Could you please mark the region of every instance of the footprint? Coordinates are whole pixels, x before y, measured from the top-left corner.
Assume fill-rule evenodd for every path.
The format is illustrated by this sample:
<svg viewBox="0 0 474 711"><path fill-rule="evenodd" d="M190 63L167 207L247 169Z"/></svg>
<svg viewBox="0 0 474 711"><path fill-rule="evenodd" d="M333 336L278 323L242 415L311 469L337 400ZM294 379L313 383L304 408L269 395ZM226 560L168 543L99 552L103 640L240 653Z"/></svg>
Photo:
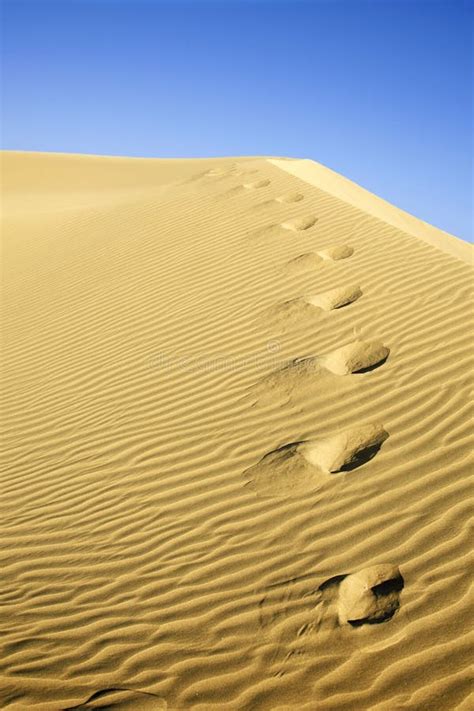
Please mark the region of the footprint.
<svg viewBox="0 0 474 711"><path fill-rule="evenodd" d="M293 273L302 273L310 271L320 267L324 262L331 261L336 261L348 258L353 255L354 249L347 245L334 246L318 252L310 252L299 255L288 262L286 266L289 271Z"/></svg>
<svg viewBox="0 0 474 711"><path fill-rule="evenodd" d="M264 497L281 497L294 496L316 489L323 483L322 473L315 471L308 461L300 455L298 451L299 443L291 443L268 453L255 465L244 472L244 476L248 479L257 494Z"/></svg>
<svg viewBox="0 0 474 711"><path fill-rule="evenodd" d="M275 198L275 201L282 203L294 203L302 201L304 199L304 195L300 193L294 192L292 193L288 193Z"/></svg>
<svg viewBox="0 0 474 711"><path fill-rule="evenodd" d="M243 187L247 189L257 189L261 188L266 187L272 183L269 179L263 179L249 183L245 183L244 182Z"/></svg>
<svg viewBox="0 0 474 711"><path fill-rule="evenodd" d="M307 441L298 445L298 451L310 464L327 473L335 473L343 471L350 471L361 466L373 458L389 435L381 425L370 424L349 429L327 438L321 440Z"/></svg>
<svg viewBox="0 0 474 711"><path fill-rule="evenodd" d="M326 311L338 309L343 307L359 299L362 295L362 291L359 286L353 286L349 287L339 287L319 294L304 296L302 300L311 305L316 306Z"/></svg>
<svg viewBox="0 0 474 711"><path fill-rule="evenodd" d="M304 656L313 649L315 634L321 640L323 636L329 649L335 634L337 639L341 639L337 631L341 627L357 628L365 624L370 625L386 622L391 619L400 608L400 596L405 583L398 567L391 564L377 564L352 573L335 575L326 580L317 587L312 586L314 579L319 576L314 572L297 576L266 586L258 605L258 616L261 630L267 641L266 667L275 669L273 677L293 672L298 665L298 656Z"/></svg>
<svg viewBox="0 0 474 711"><path fill-rule="evenodd" d="M347 576L340 582L338 592L338 616L340 625L349 624L355 627L365 624L374 624L384 622L392 618L400 606L400 593L404 586L404 580L397 566L386 564L380 564L366 568Z"/></svg>
<svg viewBox="0 0 474 711"><path fill-rule="evenodd" d="M296 217L288 220L281 224L281 227L287 230L292 231L303 231L308 229L314 225L317 221L317 218L313 216L307 216L305 217Z"/></svg>
<svg viewBox="0 0 474 711"><path fill-rule="evenodd" d="M391 350L378 341L368 342L357 340L335 350L319 359L320 364L327 370L338 375L343 375L368 372L384 364Z"/></svg>
<svg viewBox="0 0 474 711"><path fill-rule="evenodd" d="M330 480L332 474L350 471L361 466L373 458L389 435L381 425L370 424L343 431L325 439L296 442L285 445L267 454L254 466L246 470L245 475L257 494L266 497L282 497L293 496L318 489Z"/></svg>
<svg viewBox="0 0 474 711"><path fill-rule="evenodd" d="M221 192L220 198L226 198L238 195L240 195L247 190L255 190L260 189L266 187L272 183L269 179L262 179L256 181L245 183L240 184L229 189L222 193ZM265 203L269 204L273 201L270 200ZM264 232L268 230L268 228L264 228ZM233 173L234 176L238 175L238 173Z"/></svg>
<svg viewBox="0 0 474 711"><path fill-rule="evenodd" d="M259 315L259 321L265 326L271 323L275 327L298 329L313 322L321 311L330 311L344 308L354 302L362 296L362 291L357 285L352 287L342 287L314 295L306 295L277 304L272 307L265 309L263 313Z"/></svg>
<svg viewBox="0 0 474 711"><path fill-rule="evenodd" d="M308 252L300 255L290 260L286 265L287 269L292 273L303 273L314 270L323 264L323 258L316 253L312 252Z"/></svg>
<svg viewBox="0 0 474 711"><path fill-rule="evenodd" d="M262 402L273 400L277 391L289 397L308 392L311 388L315 389L314 397L325 395L331 397L336 386L334 376L360 375L376 369L385 363L391 350L379 341L367 341L357 340L340 348L320 356L309 356L296 358L276 369L257 383L255 387L255 391ZM279 320L284 323L285 319L291 318L296 312L296 305L289 303L281 313Z"/></svg>
<svg viewBox="0 0 474 711"><path fill-rule="evenodd" d="M327 260L336 261L347 258L353 255L354 249L347 245L339 245L330 247L317 253L322 259Z"/></svg>

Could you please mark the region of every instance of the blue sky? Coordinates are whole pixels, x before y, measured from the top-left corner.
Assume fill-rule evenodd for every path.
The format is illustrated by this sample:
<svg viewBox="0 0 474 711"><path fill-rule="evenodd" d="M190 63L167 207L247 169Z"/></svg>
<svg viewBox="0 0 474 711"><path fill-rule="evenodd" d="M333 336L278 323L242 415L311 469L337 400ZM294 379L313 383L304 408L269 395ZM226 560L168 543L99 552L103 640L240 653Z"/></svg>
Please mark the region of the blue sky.
<svg viewBox="0 0 474 711"><path fill-rule="evenodd" d="M3 0L3 77L2 144L7 149L161 157L245 155L304 156L319 161L410 212L462 238L472 239L472 4L467 0L169 0Z"/></svg>

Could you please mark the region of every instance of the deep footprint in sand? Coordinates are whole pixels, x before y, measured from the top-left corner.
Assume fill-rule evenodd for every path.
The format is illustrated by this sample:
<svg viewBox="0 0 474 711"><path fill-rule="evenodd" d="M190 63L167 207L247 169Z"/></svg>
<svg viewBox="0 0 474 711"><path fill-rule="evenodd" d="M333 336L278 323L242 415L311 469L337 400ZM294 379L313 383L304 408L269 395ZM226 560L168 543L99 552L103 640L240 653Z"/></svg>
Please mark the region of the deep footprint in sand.
<svg viewBox="0 0 474 711"><path fill-rule="evenodd" d="M351 471L361 466L373 458L389 435L382 425L370 424L345 430L332 436L320 440L306 441L298 445L298 452L312 465L327 473L332 474L343 471Z"/></svg>
<svg viewBox="0 0 474 711"><path fill-rule="evenodd" d="M294 655L302 654L311 647L314 634L326 636L327 643L331 645L331 637L341 626L347 629L389 622L401 607L400 595L404 587L404 579L398 567L392 564L383 563L373 565L354 572L334 575L314 588L312 582L317 574L312 572L278 580L265 587L258 605L258 620L260 628L270 644L273 640L280 648L281 640L285 639L284 648L273 653L270 660L278 669L274 676L280 675L292 666L290 658Z"/></svg>
<svg viewBox="0 0 474 711"><path fill-rule="evenodd" d="M354 573L335 576L327 580L319 586L318 590L320 601L326 604L326 613L335 617L339 625L349 625L353 627L359 627L365 624L377 624L385 622L391 619L400 607L400 594L404 587L404 580L397 565L389 564L378 564L360 570Z"/></svg>
<svg viewBox="0 0 474 711"><path fill-rule="evenodd" d="M278 497L297 496L302 493L316 490L332 479L332 475L342 472L348 472L362 466L375 456L389 435L381 425L371 424L349 429L325 438L290 443L268 453L255 465L243 473L257 494L266 497Z"/></svg>
<svg viewBox="0 0 474 711"><path fill-rule="evenodd" d="M353 626L359 626L363 624L375 624L391 619L400 606L399 595L404 586L404 580L397 566L383 564L366 568L346 577L339 585L338 614L340 624L349 624Z"/></svg>
<svg viewBox="0 0 474 711"><path fill-rule="evenodd" d="M319 358L318 361L326 370L338 375L344 375L362 373L367 372L383 365L386 361L390 353L390 349L379 341L372 341L368 342L360 340L356 340Z"/></svg>
<svg viewBox="0 0 474 711"><path fill-rule="evenodd" d="M334 388L333 376L359 375L370 372L385 365L391 350L380 341L370 341L356 340L342 347L318 356L307 356L294 359L273 371L259 382L256 388L263 400L271 393L279 390L288 394L300 391L306 391L313 386L317 388L320 393L325 389L328 395ZM288 310L290 317L294 315L294 310Z"/></svg>
<svg viewBox="0 0 474 711"><path fill-rule="evenodd" d="M304 231L310 228L317 222L317 218L314 216L306 216L302 217L296 217L288 220L282 223L281 227L286 230L295 232Z"/></svg>

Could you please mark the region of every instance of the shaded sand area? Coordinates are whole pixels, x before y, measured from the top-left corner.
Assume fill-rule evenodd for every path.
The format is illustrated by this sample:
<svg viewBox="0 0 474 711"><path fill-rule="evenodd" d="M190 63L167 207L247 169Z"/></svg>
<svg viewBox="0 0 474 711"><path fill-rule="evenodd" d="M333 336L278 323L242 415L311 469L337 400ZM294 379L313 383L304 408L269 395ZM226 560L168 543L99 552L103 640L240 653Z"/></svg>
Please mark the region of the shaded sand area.
<svg viewBox="0 0 474 711"><path fill-rule="evenodd" d="M257 158L170 161L7 153L3 155L3 342L4 436L1 493L2 564L0 677L2 709L49 711L96 708L240 711L469 710L469 509L472 277L471 248L384 203L323 167L307 162Z"/></svg>

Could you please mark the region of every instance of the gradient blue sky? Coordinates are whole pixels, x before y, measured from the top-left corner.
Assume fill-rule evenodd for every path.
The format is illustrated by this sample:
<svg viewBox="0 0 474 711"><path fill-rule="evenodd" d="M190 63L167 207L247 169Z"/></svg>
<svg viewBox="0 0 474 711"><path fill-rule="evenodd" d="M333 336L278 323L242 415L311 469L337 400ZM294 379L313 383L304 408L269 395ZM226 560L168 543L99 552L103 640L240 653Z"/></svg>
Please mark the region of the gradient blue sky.
<svg viewBox="0 0 474 711"><path fill-rule="evenodd" d="M160 157L246 155L302 156L317 160L410 212L458 236L472 240L472 3L467 0L191 0L3 0L3 147L9 149Z"/></svg>

